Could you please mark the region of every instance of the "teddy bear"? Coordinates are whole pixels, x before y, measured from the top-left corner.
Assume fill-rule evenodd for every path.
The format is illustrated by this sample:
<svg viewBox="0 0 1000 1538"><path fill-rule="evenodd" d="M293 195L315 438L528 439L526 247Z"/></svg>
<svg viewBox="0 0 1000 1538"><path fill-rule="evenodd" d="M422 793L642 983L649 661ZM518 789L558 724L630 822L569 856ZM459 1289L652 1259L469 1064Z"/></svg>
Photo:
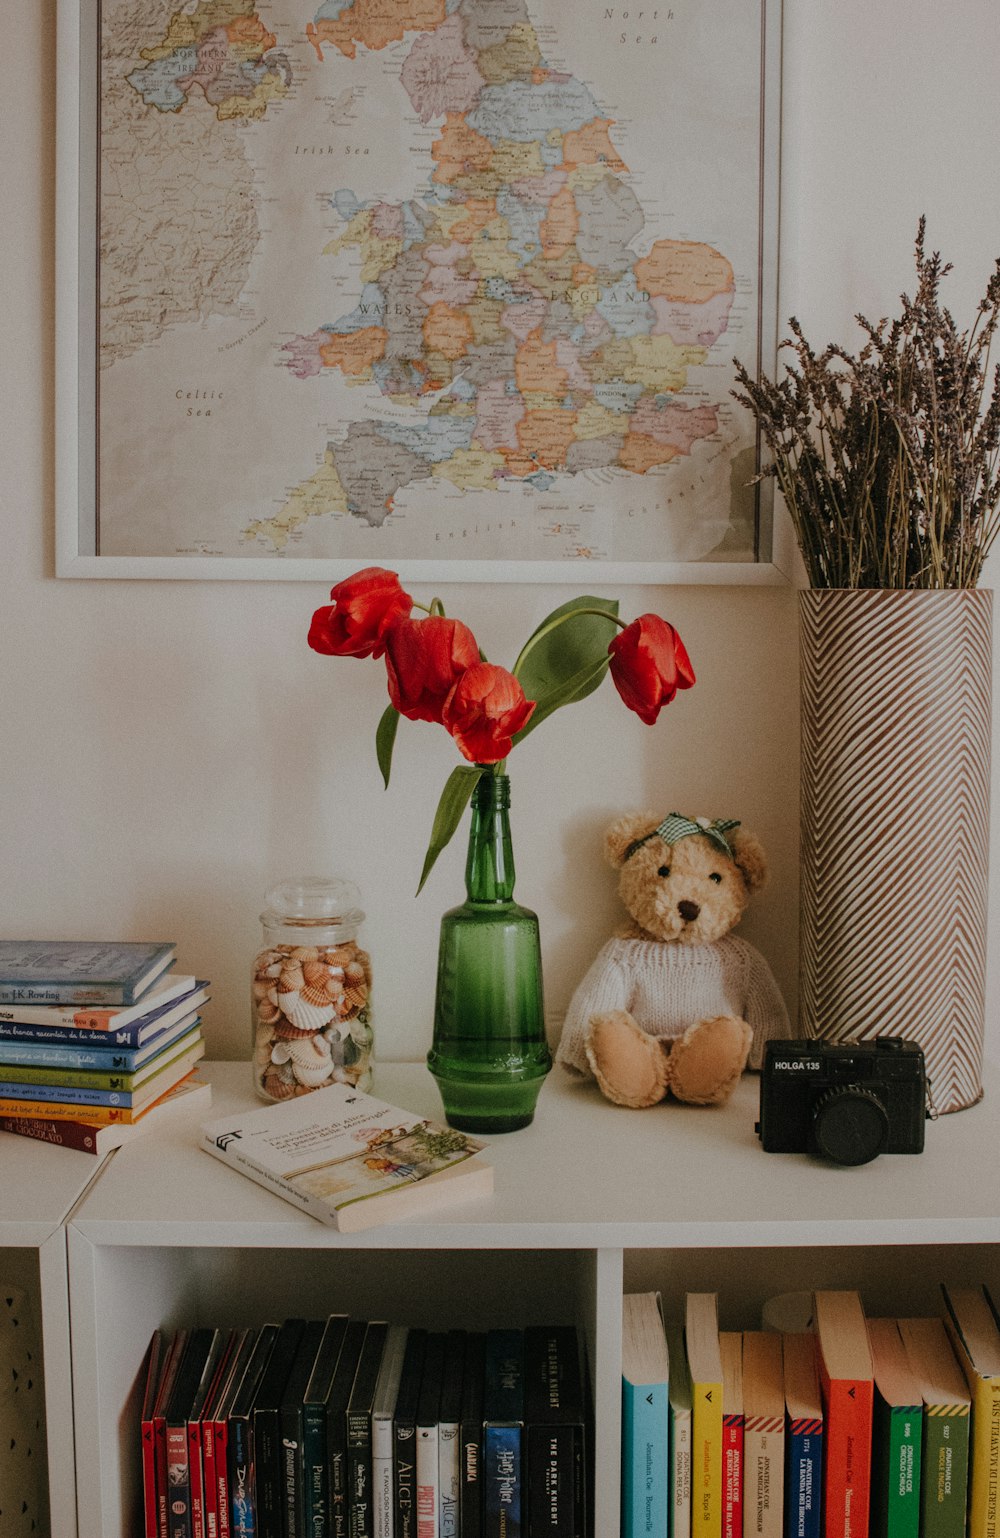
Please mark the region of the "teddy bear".
<svg viewBox="0 0 1000 1538"><path fill-rule="evenodd" d="M571 999L556 1059L572 1076L593 1076L606 1098L625 1107L647 1107L671 1096L698 1105L722 1104L728 1099L747 1065L759 1069L766 1039L791 1035L785 1005L766 961L752 945L731 933L766 876L765 855L756 837L737 822L670 813L665 819L632 814L615 820L604 836L605 856L619 872L618 891L632 921L602 948Z"/></svg>

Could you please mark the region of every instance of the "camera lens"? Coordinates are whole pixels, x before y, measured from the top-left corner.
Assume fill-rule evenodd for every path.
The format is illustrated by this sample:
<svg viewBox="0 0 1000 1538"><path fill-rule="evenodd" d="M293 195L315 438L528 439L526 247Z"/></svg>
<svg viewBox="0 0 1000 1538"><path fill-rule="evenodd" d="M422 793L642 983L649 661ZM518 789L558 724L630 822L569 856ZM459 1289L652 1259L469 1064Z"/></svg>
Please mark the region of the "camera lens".
<svg viewBox="0 0 1000 1538"><path fill-rule="evenodd" d="M818 1099L813 1109L813 1136L816 1152L843 1165L860 1165L873 1159L881 1152L888 1138L889 1122L884 1106L872 1092L856 1084L830 1090Z"/></svg>

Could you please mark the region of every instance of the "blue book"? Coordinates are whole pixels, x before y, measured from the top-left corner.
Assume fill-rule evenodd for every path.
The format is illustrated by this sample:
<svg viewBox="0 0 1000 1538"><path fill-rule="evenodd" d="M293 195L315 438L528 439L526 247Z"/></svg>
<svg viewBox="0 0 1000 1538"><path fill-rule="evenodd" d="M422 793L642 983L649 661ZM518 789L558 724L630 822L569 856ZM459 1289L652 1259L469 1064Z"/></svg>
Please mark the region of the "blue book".
<svg viewBox="0 0 1000 1538"><path fill-rule="evenodd" d="M669 1405L669 1357L658 1292L625 1294L622 1313L622 1538L667 1538L670 1512Z"/></svg>
<svg viewBox="0 0 1000 1538"><path fill-rule="evenodd" d="M7 941L0 941L0 1002L11 1004L77 1004L132 1005L174 961L175 943L76 941Z"/></svg>
<svg viewBox="0 0 1000 1538"><path fill-rule="evenodd" d="M521 1514L523 1467L524 1386L523 1333L515 1329L495 1329L487 1332L483 1400L483 1538L522 1538Z"/></svg>
<svg viewBox="0 0 1000 1538"><path fill-rule="evenodd" d="M194 1035L201 1023L201 1016L190 1012L139 1048L126 1049L105 1045L95 1048L0 1041L0 1072L3 1067L90 1071L108 1074L129 1074L154 1065L157 1057L180 1049L186 1037Z"/></svg>
<svg viewBox="0 0 1000 1538"><path fill-rule="evenodd" d="M0 1101L13 1100L86 1106L126 1107L136 1109L156 1099L194 1067L204 1054L206 1045L199 1033L183 1052L165 1055L163 1064L140 1084L126 1089L100 1085L52 1082L38 1083L21 1080L0 1080ZM69 1070L68 1077L74 1076Z"/></svg>
<svg viewBox="0 0 1000 1538"><path fill-rule="evenodd" d="M112 1050L117 1047L136 1048L151 1041L208 999L208 982L194 979L191 989L176 999L157 1008L127 1026L100 1031L88 1028L49 1026L0 1019L0 1051L6 1051L9 1043L41 1044L55 1046L82 1046L95 1050Z"/></svg>
<svg viewBox="0 0 1000 1538"><path fill-rule="evenodd" d="M783 1336L786 1424L785 1538L821 1538L824 1422L818 1375L816 1336L811 1333L787 1333Z"/></svg>

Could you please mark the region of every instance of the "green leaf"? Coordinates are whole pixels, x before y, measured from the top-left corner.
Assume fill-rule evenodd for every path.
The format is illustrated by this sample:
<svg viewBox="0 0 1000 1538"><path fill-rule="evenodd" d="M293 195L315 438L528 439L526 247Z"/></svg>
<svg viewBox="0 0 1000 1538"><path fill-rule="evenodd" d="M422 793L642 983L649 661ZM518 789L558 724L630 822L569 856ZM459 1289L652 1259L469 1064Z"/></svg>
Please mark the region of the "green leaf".
<svg viewBox="0 0 1000 1538"><path fill-rule="evenodd" d="M453 770L443 790L434 819L430 841L417 891L419 895L439 855L449 842L459 825L476 786L482 775L492 771L473 765L460 765Z"/></svg>
<svg viewBox="0 0 1000 1538"><path fill-rule="evenodd" d="M376 733L376 752L378 764L386 788L388 788L393 750L399 721L399 712L390 704L381 717Z"/></svg>
<svg viewBox="0 0 1000 1538"><path fill-rule="evenodd" d="M586 667L548 694L538 698L535 710L528 724L512 738L515 744L519 743L558 708L584 698L598 687L610 665L610 657L606 655L594 666Z"/></svg>
<svg viewBox="0 0 1000 1538"><path fill-rule="evenodd" d="M525 734L559 706L583 699L597 688L603 679L609 661L607 648L619 628L615 621L620 607L617 600L582 595L555 609L537 628L524 647L513 670L521 683L527 698L538 701L532 720L525 729Z"/></svg>

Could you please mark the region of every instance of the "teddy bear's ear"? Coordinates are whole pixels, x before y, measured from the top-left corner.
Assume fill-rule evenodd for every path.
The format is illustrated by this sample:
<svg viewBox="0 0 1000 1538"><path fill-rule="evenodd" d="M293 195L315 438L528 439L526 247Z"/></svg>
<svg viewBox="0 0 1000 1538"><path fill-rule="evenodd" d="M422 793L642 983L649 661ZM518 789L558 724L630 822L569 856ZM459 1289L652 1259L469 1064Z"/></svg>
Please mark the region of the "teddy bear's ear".
<svg viewBox="0 0 1000 1538"><path fill-rule="evenodd" d="M726 836L733 851L734 860L744 879L748 892L753 893L763 886L767 877L767 862L762 846L754 834L739 827Z"/></svg>
<svg viewBox="0 0 1000 1538"><path fill-rule="evenodd" d="M609 864L619 869L623 864L627 850L635 841L652 832L659 826L660 819L650 814L627 814L618 819L606 830L604 838L604 855Z"/></svg>

